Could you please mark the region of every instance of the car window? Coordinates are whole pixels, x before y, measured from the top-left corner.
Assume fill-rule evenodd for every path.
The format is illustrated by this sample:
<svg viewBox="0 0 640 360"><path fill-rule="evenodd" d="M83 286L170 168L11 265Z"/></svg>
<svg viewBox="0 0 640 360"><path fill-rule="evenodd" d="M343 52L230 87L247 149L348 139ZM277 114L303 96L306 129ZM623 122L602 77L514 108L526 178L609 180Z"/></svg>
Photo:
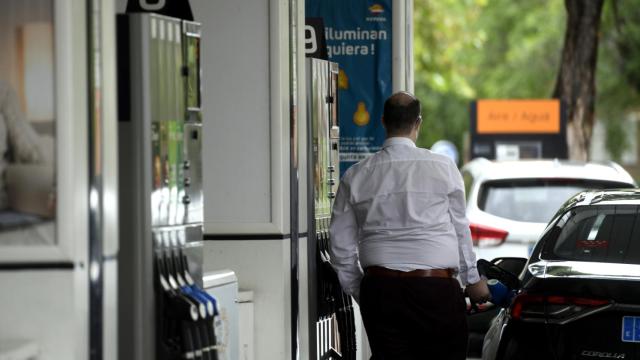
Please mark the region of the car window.
<svg viewBox="0 0 640 360"><path fill-rule="evenodd" d="M589 189L620 188L628 188L632 185L622 183L576 179L509 179L488 181L483 184L478 197L478 207L482 210L493 215L517 221L543 223L549 222L559 207L572 196L579 192Z"/></svg>
<svg viewBox="0 0 640 360"><path fill-rule="evenodd" d="M547 240L544 257L550 260L568 260L636 264L640 264L640 216L639 207L634 205L599 206L594 205L576 208L570 211L568 219L564 224L558 224L561 229L558 235Z"/></svg>

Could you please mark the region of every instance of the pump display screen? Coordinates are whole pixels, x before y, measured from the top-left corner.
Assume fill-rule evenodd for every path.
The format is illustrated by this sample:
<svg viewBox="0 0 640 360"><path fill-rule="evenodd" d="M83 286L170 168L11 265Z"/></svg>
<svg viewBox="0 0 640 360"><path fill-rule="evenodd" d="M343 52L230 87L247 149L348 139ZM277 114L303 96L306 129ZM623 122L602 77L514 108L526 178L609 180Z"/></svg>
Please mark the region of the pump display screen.
<svg viewBox="0 0 640 360"><path fill-rule="evenodd" d="M198 109L201 107L200 88L200 38L198 37L188 35L186 38L186 63L188 71L187 82L187 109Z"/></svg>

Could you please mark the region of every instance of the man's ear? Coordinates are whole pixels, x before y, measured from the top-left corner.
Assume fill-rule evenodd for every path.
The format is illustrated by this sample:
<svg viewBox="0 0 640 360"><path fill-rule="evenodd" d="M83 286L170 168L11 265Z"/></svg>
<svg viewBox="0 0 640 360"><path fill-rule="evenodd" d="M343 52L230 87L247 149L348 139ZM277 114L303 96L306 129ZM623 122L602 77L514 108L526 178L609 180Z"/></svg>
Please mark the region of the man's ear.
<svg viewBox="0 0 640 360"><path fill-rule="evenodd" d="M386 126L385 120L383 115L381 118L381 122L384 129L386 130L387 127Z"/></svg>
<svg viewBox="0 0 640 360"><path fill-rule="evenodd" d="M416 137L417 138L420 132L423 121L424 120L420 117L414 126L414 129Z"/></svg>

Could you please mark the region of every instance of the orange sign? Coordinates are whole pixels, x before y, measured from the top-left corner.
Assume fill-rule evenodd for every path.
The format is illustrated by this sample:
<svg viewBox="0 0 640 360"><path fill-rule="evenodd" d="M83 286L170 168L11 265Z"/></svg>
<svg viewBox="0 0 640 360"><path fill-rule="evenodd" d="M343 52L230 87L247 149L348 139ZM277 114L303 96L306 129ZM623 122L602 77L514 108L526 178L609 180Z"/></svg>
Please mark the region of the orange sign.
<svg viewBox="0 0 640 360"><path fill-rule="evenodd" d="M546 100L478 100L476 109L477 117L477 134L483 134L556 134L560 132L560 104L559 100Z"/></svg>

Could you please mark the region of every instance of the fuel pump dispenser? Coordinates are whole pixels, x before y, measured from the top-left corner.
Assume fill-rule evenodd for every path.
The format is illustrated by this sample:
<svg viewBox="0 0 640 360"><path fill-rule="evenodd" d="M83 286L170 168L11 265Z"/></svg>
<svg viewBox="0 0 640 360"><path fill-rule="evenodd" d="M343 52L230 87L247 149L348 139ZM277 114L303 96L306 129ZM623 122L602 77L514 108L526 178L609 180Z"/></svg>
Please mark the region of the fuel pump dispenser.
<svg viewBox="0 0 640 360"><path fill-rule="evenodd" d="M335 197L339 181L339 145L338 94L337 89L339 69L337 63L308 57L306 65L307 86L307 119L308 145L307 154L308 174L308 229L309 243L308 247L309 299L310 333L311 353L315 351L316 359L355 359L356 353L355 325L352 298L342 291L336 274L330 264L331 260L329 249L330 241L329 228L332 204Z"/></svg>
<svg viewBox="0 0 640 360"><path fill-rule="evenodd" d="M214 319L217 313L216 299L202 289L203 198L202 193L202 137L200 79L200 24L158 15L138 13L118 16L119 135L120 220L119 313L119 359L192 359L217 360L216 335L214 331Z"/></svg>

